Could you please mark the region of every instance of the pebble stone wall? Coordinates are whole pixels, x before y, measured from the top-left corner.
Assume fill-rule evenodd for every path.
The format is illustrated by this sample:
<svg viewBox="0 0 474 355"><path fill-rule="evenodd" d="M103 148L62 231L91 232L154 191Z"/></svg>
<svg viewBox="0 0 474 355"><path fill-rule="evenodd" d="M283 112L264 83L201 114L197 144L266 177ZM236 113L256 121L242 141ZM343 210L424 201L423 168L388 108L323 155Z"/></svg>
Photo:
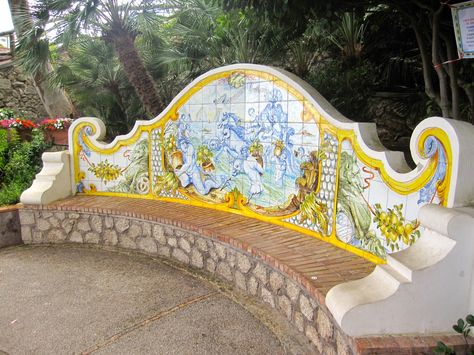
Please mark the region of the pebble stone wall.
<svg viewBox="0 0 474 355"><path fill-rule="evenodd" d="M140 219L92 213L46 210L25 208L20 211L21 231L24 244L65 243L84 243L118 247L140 251L149 255L169 258L209 273L232 284L242 291L257 297L284 315L299 331L303 333L320 353L327 355L335 354L344 355L353 353L350 339L334 325L332 317L325 308L306 293L303 288L288 277L270 266L262 260L222 242L171 226Z"/></svg>

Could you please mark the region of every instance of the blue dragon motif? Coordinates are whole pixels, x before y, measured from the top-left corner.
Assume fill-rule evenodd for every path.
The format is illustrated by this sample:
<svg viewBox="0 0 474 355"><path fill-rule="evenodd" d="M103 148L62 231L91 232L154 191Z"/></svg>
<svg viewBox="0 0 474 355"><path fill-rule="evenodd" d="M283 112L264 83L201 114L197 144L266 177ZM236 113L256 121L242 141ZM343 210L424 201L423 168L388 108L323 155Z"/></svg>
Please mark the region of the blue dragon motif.
<svg viewBox="0 0 474 355"><path fill-rule="evenodd" d="M417 202L418 205L424 203L431 203L436 194L438 184L444 180L446 176L446 169L447 163L446 158L446 154L443 146L439 140L432 136L428 136L424 143L424 147L423 156L429 159L437 158L438 163L434 174L430 181L420 190L420 196Z"/></svg>

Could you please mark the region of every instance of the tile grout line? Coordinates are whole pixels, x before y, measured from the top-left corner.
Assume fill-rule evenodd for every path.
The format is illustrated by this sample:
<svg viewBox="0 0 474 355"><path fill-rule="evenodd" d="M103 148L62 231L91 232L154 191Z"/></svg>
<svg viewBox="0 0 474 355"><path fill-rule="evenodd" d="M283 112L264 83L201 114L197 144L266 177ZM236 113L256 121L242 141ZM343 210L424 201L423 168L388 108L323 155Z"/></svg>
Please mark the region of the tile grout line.
<svg viewBox="0 0 474 355"><path fill-rule="evenodd" d="M159 313L153 316L143 320L128 327L111 336L104 341L93 346L79 353L83 355L90 354L103 348L115 342L124 336L130 333L151 323L169 315L189 306L196 303L206 300L219 293L218 291L214 291L204 295L196 297L177 305Z"/></svg>

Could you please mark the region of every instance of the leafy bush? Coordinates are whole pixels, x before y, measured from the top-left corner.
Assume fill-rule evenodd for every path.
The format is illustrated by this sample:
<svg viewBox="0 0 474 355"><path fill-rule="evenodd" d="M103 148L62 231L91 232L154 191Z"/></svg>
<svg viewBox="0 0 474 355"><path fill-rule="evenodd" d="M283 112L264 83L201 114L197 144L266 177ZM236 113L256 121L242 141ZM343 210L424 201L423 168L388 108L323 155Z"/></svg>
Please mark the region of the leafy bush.
<svg viewBox="0 0 474 355"><path fill-rule="evenodd" d="M0 129L0 205L12 204L18 202L21 194L24 190L30 186L35 175L41 169L41 155L50 145L46 143L42 132L36 129L32 131L32 138L30 142L26 141L21 141L16 131Z"/></svg>
<svg viewBox="0 0 474 355"><path fill-rule="evenodd" d="M11 110L13 109L5 108L0 108L0 120L5 120L14 118L15 114L15 111Z"/></svg>
<svg viewBox="0 0 474 355"><path fill-rule="evenodd" d="M313 86L337 108L341 112L348 117L357 121L368 121L367 115L368 109L367 97L370 97L372 91L371 87L374 79L373 70L369 64L364 62L346 67L342 62L335 60L328 60L319 64L306 80Z"/></svg>

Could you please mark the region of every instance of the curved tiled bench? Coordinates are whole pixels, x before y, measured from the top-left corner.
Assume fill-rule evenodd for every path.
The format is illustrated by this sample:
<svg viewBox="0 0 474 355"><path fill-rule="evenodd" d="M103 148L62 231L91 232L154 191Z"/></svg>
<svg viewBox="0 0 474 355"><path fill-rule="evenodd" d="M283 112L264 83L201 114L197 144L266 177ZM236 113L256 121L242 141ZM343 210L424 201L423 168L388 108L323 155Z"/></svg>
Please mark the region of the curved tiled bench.
<svg viewBox="0 0 474 355"><path fill-rule="evenodd" d="M175 259L179 262L205 271L233 284L242 291L259 298L284 315L298 330L306 335L320 353L327 354L378 353L390 352L393 348L416 352L426 350L436 344L438 337L413 338L405 337L350 338L340 329L325 304L325 295L334 285L361 278L371 273L375 265L355 255L314 238L276 226L237 215L203 208L158 201L113 197L81 196L55 202L49 205L27 205L20 212L21 228L23 241L27 244L56 243L88 243L137 250L150 255ZM453 344L462 343L458 337L450 337L444 341Z"/></svg>
<svg viewBox="0 0 474 355"><path fill-rule="evenodd" d="M165 110L150 121L137 121L129 133L115 137L111 143L105 142L106 126L99 118L82 117L69 127L69 151L44 153L42 170L21 197L21 202L38 206L76 195L123 197L132 200L96 200L72 200L68 206L90 214L91 221L106 218L92 216L91 211L100 215L108 212L174 226L180 230L211 238L221 247L237 248L296 281L315 302L326 316L348 335L358 338L378 335L383 343L389 334L426 334L452 331L452 323L460 316L472 313L474 305L473 273L474 253L474 209L468 208L474 199L473 172L474 128L472 124L439 117L429 117L417 125L410 140L410 149L416 168L411 170L400 152L387 151L380 142L374 124L354 122L341 114L304 81L281 69L251 64L238 64L214 69L198 77L177 95ZM191 263L193 258L192 242L173 234L169 238L163 237L166 245L157 246L153 238L129 238L120 234L110 238L123 247L148 249ZM50 222L41 221L41 228L53 230L35 235L37 240L62 239L60 224L56 217ZM88 230L70 232L69 240L103 243L103 232ZM231 264L227 269L220 258L212 258L217 271L232 282L244 279ZM314 312L302 329L320 346L325 332L315 332ZM278 291L269 303L292 305L287 294L280 300ZM291 310L291 320L296 322L301 308L298 302ZM127 234L144 231L122 221ZM207 268L202 251L197 250L193 256ZM303 234L312 236L342 249L338 251ZM346 252L363 257L379 265L374 266ZM273 295L269 285L257 292ZM84 220L76 227L93 228ZM284 228L271 228L264 221ZM24 231L31 241L31 228ZM149 200L174 202L169 205ZM376 349L381 343L376 342L369 348ZM190 205L210 210L194 209ZM234 214L254 218L244 219Z"/></svg>

